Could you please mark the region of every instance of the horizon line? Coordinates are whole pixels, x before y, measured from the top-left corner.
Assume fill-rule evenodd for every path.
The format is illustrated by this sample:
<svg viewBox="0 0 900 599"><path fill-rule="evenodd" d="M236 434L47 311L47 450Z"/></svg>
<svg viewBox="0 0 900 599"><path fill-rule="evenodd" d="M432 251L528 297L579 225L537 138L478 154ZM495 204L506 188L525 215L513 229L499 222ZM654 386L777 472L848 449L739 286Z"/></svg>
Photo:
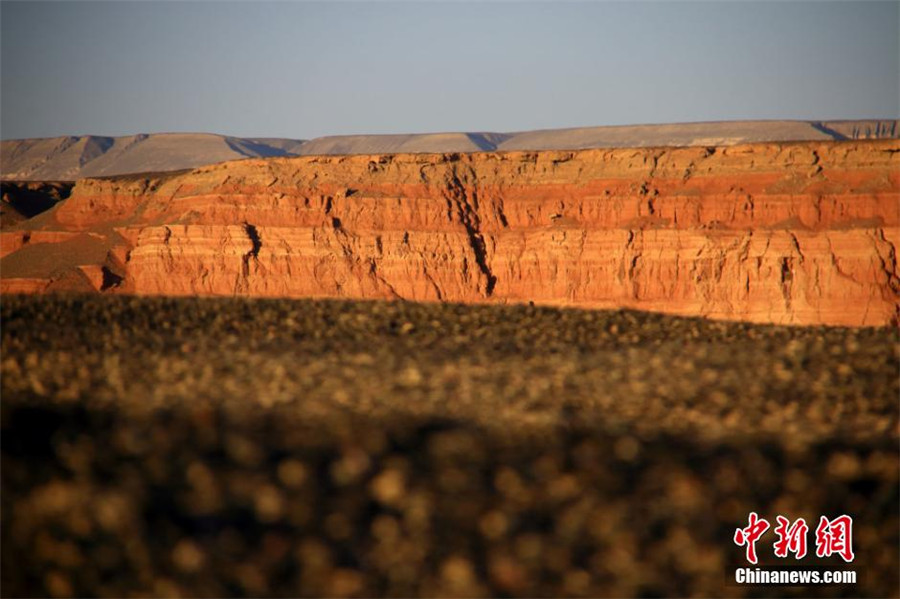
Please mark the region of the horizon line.
<svg viewBox="0 0 900 599"><path fill-rule="evenodd" d="M185 130L176 130L149 132L144 131L114 135L92 133L64 134L45 136L5 138L0 132L0 141L6 142L55 139L68 137L77 138L91 137L106 138L121 138L145 135L205 135L241 139L277 139L304 142L308 142L320 139L348 137L399 136L459 134L465 135L482 134L516 135L521 133L586 129L648 127L734 123L772 123L783 122L806 123L887 121L900 121L900 116L892 117L837 118L823 118L809 119L793 118L731 119L620 124L616 125L590 125L555 127L545 127L533 129L523 129L508 131L486 130L453 130L383 133L351 133L329 134L312 137L284 137L269 135L236 135L207 131Z"/></svg>

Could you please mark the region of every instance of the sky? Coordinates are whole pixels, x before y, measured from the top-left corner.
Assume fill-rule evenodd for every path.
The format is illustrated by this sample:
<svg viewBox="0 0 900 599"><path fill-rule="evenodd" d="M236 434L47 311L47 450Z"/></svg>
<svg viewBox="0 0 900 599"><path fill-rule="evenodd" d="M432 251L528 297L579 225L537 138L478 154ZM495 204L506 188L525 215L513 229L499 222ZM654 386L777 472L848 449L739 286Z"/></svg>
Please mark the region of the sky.
<svg viewBox="0 0 900 599"><path fill-rule="evenodd" d="M323 135L455 131L514 131L564 127L750 119L843 119L900 117L900 2L822 1L790 2L233 2L20 2L0 1L0 136L5 139L89 134L106 135L183 131L306 139Z"/></svg>

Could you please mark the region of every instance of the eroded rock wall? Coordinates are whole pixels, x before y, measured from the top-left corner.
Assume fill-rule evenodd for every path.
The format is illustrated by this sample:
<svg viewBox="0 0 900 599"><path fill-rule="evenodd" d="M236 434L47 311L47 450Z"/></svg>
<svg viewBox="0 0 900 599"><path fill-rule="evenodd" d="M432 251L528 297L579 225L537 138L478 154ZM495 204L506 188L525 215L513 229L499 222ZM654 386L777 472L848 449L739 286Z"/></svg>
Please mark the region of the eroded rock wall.
<svg viewBox="0 0 900 599"><path fill-rule="evenodd" d="M707 147L455 154L416 154L310 157L229 162L171 176L82 180L54 215L60 230L105 232L124 282L113 289L141 294L379 298L463 302L523 302L590 307L628 307L672 313L762 322L806 324L879 325L898 321L897 246L900 236L900 145L896 139Z"/></svg>

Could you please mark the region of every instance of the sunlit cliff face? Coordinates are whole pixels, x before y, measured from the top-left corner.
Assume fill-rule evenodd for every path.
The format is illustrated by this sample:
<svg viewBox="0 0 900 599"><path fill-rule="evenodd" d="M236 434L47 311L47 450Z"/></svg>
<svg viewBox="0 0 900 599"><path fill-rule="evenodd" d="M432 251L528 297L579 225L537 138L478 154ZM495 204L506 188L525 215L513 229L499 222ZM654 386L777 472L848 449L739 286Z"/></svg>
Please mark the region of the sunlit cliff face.
<svg viewBox="0 0 900 599"><path fill-rule="evenodd" d="M415 154L309 157L229 162L173 175L84 180L28 240L24 231L4 232L3 289L39 291L74 288L143 294L374 298L462 302L522 302L589 307L625 307L724 319L801 324L880 325L896 322L898 311L897 243L900 239L900 144L896 139L835 142L767 143L728 147L658 148L463 154ZM38 247L32 236L64 231L68 268L40 269L55 240Z"/></svg>

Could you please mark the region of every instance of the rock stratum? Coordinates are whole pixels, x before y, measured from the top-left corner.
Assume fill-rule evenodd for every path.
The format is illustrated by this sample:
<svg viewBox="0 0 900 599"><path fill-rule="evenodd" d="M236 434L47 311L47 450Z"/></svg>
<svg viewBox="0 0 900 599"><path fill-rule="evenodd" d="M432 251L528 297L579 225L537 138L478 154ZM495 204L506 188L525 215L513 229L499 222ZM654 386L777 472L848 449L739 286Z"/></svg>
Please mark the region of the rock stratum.
<svg viewBox="0 0 900 599"><path fill-rule="evenodd" d="M42 214L3 231L0 270L3 292L77 290L155 295L370 298L479 303L533 302L546 305L636 309L712 318L781 324L871 326L896 324L900 318L900 288L896 250L900 237L900 142L891 139L748 144L733 146L605 149L566 151L318 156L241 160L177 173L80 180L67 198Z"/></svg>

